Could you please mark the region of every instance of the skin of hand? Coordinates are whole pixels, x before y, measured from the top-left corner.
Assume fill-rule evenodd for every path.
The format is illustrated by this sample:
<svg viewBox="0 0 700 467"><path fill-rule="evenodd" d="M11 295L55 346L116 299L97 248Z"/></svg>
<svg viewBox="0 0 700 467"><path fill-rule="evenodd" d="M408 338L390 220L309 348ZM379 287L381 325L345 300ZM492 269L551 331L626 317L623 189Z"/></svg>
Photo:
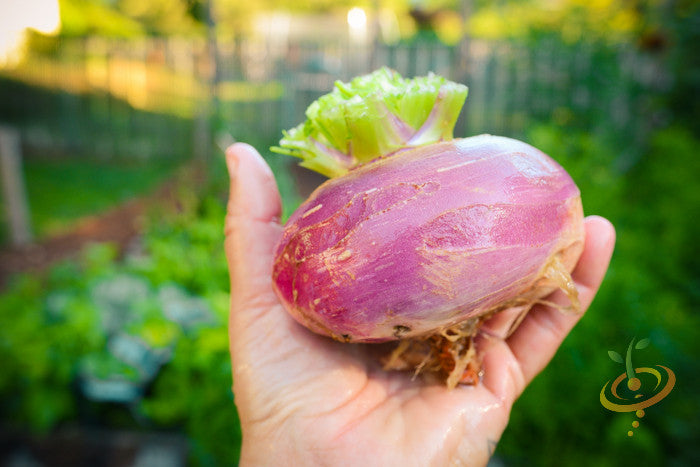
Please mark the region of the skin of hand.
<svg viewBox="0 0 700 467"><path fill-rule="evenodd" d="M271 273L274 248L282 234L280 197L272 172L254 147L238 142L228 149L226 159L232 184L225 227L225 247L231 279L230 341L234 393L243 435L240 465L356 465L371 466L486 465L508 421L511 407L530 381L544 368L581 315L538 305L531 310L514 333L506 338L480 337L476 343L483 356L483 378L476 386L459 386L453 390L411 378L411 372L388 372L381 369L376 358L368 354L367 345L341 343L314 334L295 322L280 304L272 288ZM588 308L606 272L614 248L615 230L607 220L595 216L585 219L585 249L572 276L578 289L583 310ZM548 299L566 306L568 300L557 291Z"/></svg>

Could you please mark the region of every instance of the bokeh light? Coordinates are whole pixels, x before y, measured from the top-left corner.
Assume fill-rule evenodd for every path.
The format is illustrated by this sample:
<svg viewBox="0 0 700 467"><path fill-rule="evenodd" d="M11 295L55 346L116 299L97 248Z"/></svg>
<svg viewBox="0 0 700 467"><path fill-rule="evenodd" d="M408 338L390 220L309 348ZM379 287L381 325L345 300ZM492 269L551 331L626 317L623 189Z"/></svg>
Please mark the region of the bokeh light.
<svg viewBox="0 0 700 467"><path fill-rule="evenodd" d="M16 63L21 57L27 29L32 29L43 34L51 35L58 32L61 24L58 0L8 0L3 6L3 13L0 17L0 66Z"/></svg>
<svg viewBox="0 0 700 467"><path fill-rule="evenodd" d="M348 11L347 18L348 25L353 29L362 29L366 27L367 23L367 16L365 12L362 8L358 7L354 7Z"/></svg>

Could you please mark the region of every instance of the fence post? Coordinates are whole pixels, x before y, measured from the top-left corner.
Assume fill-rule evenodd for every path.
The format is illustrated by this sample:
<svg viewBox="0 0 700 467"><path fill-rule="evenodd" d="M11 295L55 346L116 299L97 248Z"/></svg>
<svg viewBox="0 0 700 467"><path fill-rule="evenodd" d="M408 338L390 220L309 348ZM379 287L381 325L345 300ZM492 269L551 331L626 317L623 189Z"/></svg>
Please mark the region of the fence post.
<svg viewBox="0 0 700 467"><path fill-rule="evenodd" d="M10 230L10 240L13 245L22 245L32 241L29 213L21 162L21 149L19 131L8 127L0 126L0 173L2 177L3 197L5 201Z"/></svg>

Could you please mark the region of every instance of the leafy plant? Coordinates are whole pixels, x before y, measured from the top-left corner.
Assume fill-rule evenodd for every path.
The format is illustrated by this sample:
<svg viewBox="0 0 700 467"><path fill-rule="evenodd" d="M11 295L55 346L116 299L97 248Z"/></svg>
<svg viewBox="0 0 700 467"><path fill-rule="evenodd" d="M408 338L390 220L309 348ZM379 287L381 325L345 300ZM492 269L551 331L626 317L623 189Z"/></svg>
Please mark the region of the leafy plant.
<svg viewBox="0 0 700 467"><path fill-rule="evenodd" d="M123 426L124 422L110 417L107 402L122 405L138 416L126 424L135 428L142 425L185 431L190 436L192 460L196 463L209 464L237 458L240 443L239 424L231 392L231 376L227 336L228 280L222 245L224 205L218 196L205 193L184 199L181 211L159 216L159 222L152 222L143 240L143 248L118 261L116 247L106 244L96 245L86 250L78 261L69 261L54 266L42 277L27 275L18 277L0 297L0 360L4 363L0 376L0 415L14 425L38 433L46 433L66 420L80 421L85 415L79 408L89 399L104 426Z"/></svg>

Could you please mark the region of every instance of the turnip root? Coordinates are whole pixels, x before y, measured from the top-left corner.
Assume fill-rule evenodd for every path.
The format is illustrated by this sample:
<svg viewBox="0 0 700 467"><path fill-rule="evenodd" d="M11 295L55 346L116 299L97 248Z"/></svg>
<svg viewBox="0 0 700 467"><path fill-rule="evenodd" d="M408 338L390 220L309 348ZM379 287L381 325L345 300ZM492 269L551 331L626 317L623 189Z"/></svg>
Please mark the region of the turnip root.
<svg viewBox="0 0 700 467"><path fill-rule="evenodd" d="M331 175L289 219L277 249L272 275L274 288L287 311L308 329L343 342L379 343L398 339L396 349L386 358L385 368L439 373L450 387L478 380L478 360L472 341L482 321L505 308L520 307L525 311L558 287L568 295L572 309L578 310L577 295L569 274L577 262L583 243L583 216L579 190L564 169L544 153L518 140L487 135L452 140L451 133L467 89L433 75L422 79L435 85L431 94L420 103L423 107L420 118L412 120L381 99L398 93L385 84L370 86L379 73L398 82L407 94L413 84L384 69L362 78L362 86L338 85L344 95L334 97L330 121L342 121L341 129L330 130L327 119L324 131L309 128L326 106L321 99L306 124L287 133L279 151L303 157L306 165ZM339 102L350 101L352 106L364 106L378 113L361 125L350 118ZM360 88L361 101L350 91ZM333 144L329 134L342 144Z"/></svg>

